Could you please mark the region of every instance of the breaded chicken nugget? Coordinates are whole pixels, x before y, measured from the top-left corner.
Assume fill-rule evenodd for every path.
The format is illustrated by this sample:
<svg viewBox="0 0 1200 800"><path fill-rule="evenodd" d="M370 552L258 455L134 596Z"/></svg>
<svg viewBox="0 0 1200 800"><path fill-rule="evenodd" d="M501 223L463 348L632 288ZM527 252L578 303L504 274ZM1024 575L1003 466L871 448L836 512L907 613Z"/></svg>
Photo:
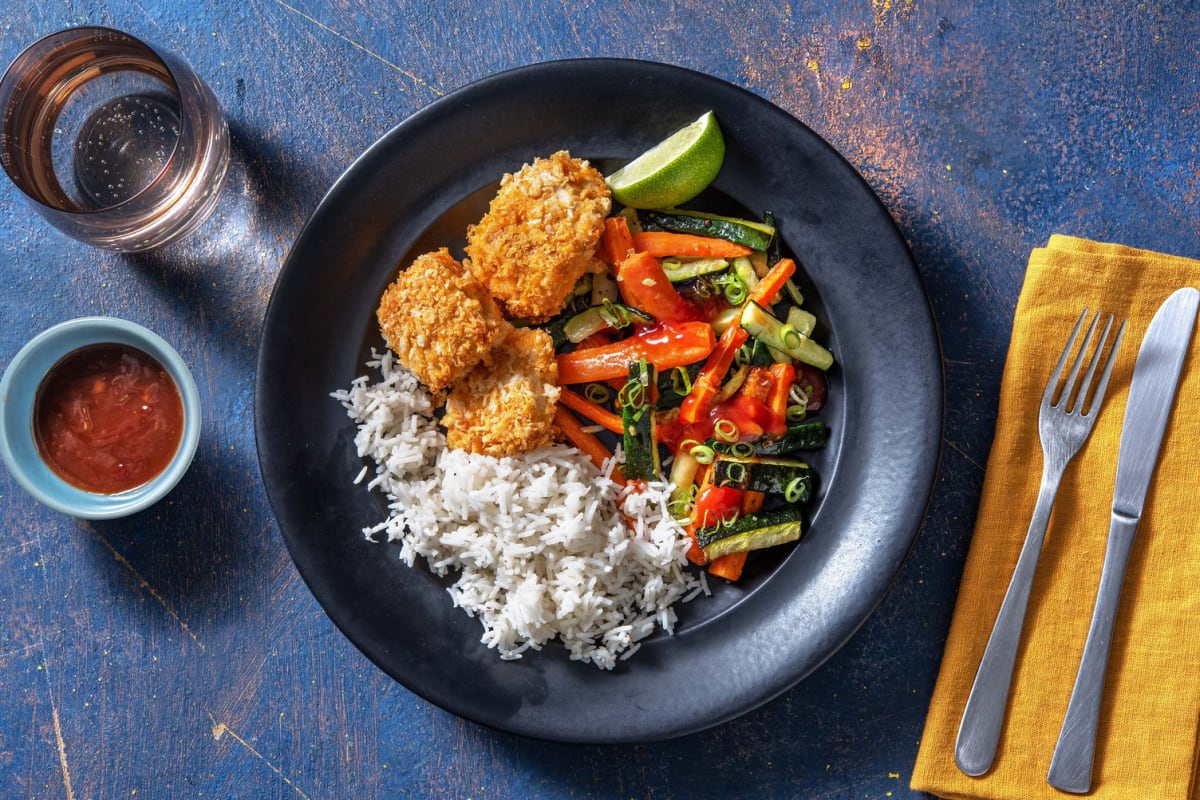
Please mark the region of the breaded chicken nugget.
<svg viewBox="0 0 1200 800"><path fill-rule="evenodd" d="M487 213L478 224L468 228L467 265L499 302L509 316L542 320L557 313L576 282L595 262L594 255L612 199L602 175L585 161L571 158L568 152L562 150L546 158L539 158L515 173L505 175Z"/></svg>
<svg viewBox="0 0 1200 800"><path fill-rule="evenodd" d="M446 249L419 256L384 292L377 313L383 336L402 364L433 392L441 391L475 367L512 329L487 291Z"/></svg>
<svg viewBox="0 0 1200 800"><path fill-rule="evenodd" d="M552 339L545 331L518 327L507 338L504 345L494 350L490 360L480 364L455 386L447 400L443 423L447 430L447 442L450 447L500 457L518 454L552 444L555 436L554 413L560 390L557 384L557 367Z"/></svg>

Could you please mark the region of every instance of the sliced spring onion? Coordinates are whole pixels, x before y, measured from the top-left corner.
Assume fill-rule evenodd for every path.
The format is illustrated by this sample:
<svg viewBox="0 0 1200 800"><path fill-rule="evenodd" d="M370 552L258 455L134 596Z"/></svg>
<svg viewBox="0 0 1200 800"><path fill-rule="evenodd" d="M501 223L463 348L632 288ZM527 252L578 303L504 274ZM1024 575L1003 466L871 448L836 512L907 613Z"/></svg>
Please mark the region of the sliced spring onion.
<svg viewBox="0 0 1200 800"><path fill-rule="evenodd" d="M590 383L585 386L583 393L585 397L593 402L600 404L607 402L611 398L611 393L609 387L603 384L597 383Z"/></svg>
<svg viewBox="0 0 1200 800"><path fill-rule="evenodd" d="M792 349L799 347L802 341L800 332L791 324L785 324L780 327L779 333L780 339L787 348Z"/></svg>
<svg viewBox="0 0 1200 800"><path fill-rule="evenodd" d="M629 406L640 406L645 404L645 388L642 383L635 381L628 381L618 393L617 399L622 408Z"/></svg>
<svg viewBox="0 0 1200 800"><path fill-rule="evenodd" d="M797 382L792 385L789 391L789 401L806 406L813 387L808 385L802 386Z"/></svg>
<svg viewBox="0 0 1200 800"><path fill-rule="evenodd" d="M745 458L750 458L754 456L756 452L755 446L747 442L739 442L731 443L730 454L736 457Z"/></svg>
<svg viewBox="0 0 1200 800"><path fill-rule="evenodd" d="M685 366L677 366L671 372L671 385L674 392L681 397L689 394L692 388L692 382L690 374Z"/></svg>
<svg viewBox="0 0 1200 800"><path fill-rule="evenodd" d="M719 419L714 426L714 433L716 438L721 441L730 442L737 441L740 436L740 431L737 425L729 419Z"/></svg>
<svg viewBox="0 0 1200 800"><path fill-rule="evenodd" d="M752 362L755 344L758 340L750 338L738 349L735 355L735 363L738 365L750 364Z"/></svg>
<svg viewBox="0 0 1200 800"><path fill-rule="evenodd" d="M747 479L746 464L738 462L728 462L723 484L738 487L745 483Z"/></svg>
<svg viewBox="0 0 1200 800"><path fill-rule="evenodd" d="M729 274L714 280L713 283L721 288L726 301L733 306L739 306L746 300L748 293L746 283L737 274Z"/></svg>

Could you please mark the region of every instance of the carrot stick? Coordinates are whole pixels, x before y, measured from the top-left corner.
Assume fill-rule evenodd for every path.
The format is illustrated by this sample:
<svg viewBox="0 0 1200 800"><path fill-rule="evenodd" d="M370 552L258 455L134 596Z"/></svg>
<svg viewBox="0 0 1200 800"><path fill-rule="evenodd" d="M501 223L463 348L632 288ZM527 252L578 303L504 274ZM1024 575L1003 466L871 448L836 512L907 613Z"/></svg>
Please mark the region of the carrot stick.
<svg viewBox="0 0 1200 800"><path fill-rule="evenodd" d="M698 542L697 531L701 528L700 517L704 510L693 507L692 520L685 529L692 542L686 555L693 564L704 566L707 562L707 557ZM712 483L711 477L713 470L705 468L699 483L696 497L699 498Z"/></svg>
<svg viewBox="0 0 1200 800"><path fill-rule="evenodd" d="M749 300L763 306L768 306L772 304L776 296L783 288L796 270L796 263L791 258L784 258L775 264L754 287L749 296Z"/></svg>
<svg viewBox="0 0 1200 800"><path fill-rule="evenodd" d="M692 389L681 405L679 419L686 424L694 423L711 409L713 402L738 350L748 337L747 331L738 324L732 324L725 329L693 383Z"/></svg>
<svg viewBox="0 0 1200 800"><path fill-rule="evenodd" d="M606 217L597 254L602 260L611 265L619 264L634 248L634 244L627 219L623 216Z"/></svg>
<svg viewBox="0 0 1200 800"><path fill-rule="evenodd" d="M585 350L613 343L614 339L609 330L605 329L592 334L577 344L575 350Z"/></svg>
<svg viewBox="0 0 1200 800"><path fill-rule="evenodd" d="M744 496L741 505L741 514L755 513L761 510L765 500L765 492L747 490Z"/></svg>
<svg viewBox="0 0 1200 800"><path fill-rule="evenodd" d="M621 417L573 390L563 387L560 392L559 402L574 411L581 416L597 424L614 433L623 433L623 425Z"/></svg>
<svg viewBox="0 0 1200 800"><path fill-rule="evenodd" d="M694 363L708 356L715 346L715 339L711 326L703 322L696 321L673 324L664 323L645 329L626 339L586 350L565 353L557 357L559 384L565 385L627 377L629 363L644 358L655 365L659 372Z"/></svg>
<svg viewBox="0 0 1200 800"><path fill-rule="evenodd" d="M572 413L564 408L558 407L555 411L554 419L570 443L576 447L593 461L597 468L603 471L605 461L613 455L608 449L597 437L583 429L584 427ZM624 485L626 481L620 466L615 466L612 473L612 478L616 483Z"/></svg>
<svg viewBox="0 0 1200 800"><path fill-rule="evenodd" d="M771 411L771 434L782 434L787 429L787 409L789 401L789 393L796 376L796 369L789 363L775 363L768 368L775 380L774 385L767 400L767 404Z"/></svg>
<svg viewBox="0 0 1200 800"><path fill-rule="evenodd" d="M749 255L753 251L750 247L719 238L672 232L652 231L631 234L634 249L658 257L674 256L689 257L732 258Z"/></svg>
<svg viewBox="0 0 1200 800"><path fill-rule="evenodd" d="M689 321L700 320L702 316L698 309L686 300L677 292L656 258L648 253L639 252L622 259L617 270L617 278L621 295L629 305L644 311L658 321Z"/></svg>
<svg viewBox="0 0 1200 800"><path fill-rule="evenodd" d="M740 577L748 555L748 551L742 551L725 554L712 561L708 567L708 571L712 574L730 581L737 581Z"/></svg>

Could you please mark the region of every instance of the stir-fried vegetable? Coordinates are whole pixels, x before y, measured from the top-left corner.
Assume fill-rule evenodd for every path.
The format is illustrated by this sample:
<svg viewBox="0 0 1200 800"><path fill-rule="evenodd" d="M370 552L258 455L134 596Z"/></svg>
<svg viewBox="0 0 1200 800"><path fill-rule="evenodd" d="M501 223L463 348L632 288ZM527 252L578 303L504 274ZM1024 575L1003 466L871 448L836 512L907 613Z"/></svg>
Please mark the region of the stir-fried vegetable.
<svg viewBox="0 0 1200 800"><path fill-rule="evenodd" d="M687 210L670 209L661 211L646 211L646 217L651 224L666 231L695 234L724 239L746 246L754 250L765 251L771 245L775 232L773 225L736 218Z"/></svg>
<svg viewBox="0 0 1200 800"><path fill-rule="evenodd" d="M560 407L555 410L555 422L568 440L583 453L588 456L598 468L603 469L607 459L613 457L611 453L600 439L588 432L575 416L565 408ZM618 467L613 470L612 476L614 481L624 484L625 480L622 470Z"/></svg>
<svg viewBox="0 0 1200 800"><path fill-rule="evenodd" d="M644 358L661 370L689 364L705 357L712 351L715 341L711 327L703 322L683 322L679 323L664 323L639 331L629 338L598 347L559 355L557 359L560 384L571 384L606 380L625 376L629 363Z"/></svg>
<svg viewBox="0 0 1200 800"><path fill-rule="evenodd" d="M645 252L636 252L620 262L617 275L621 293L628 304L642 311L661 322L669 321L674 322L701 320L702 315L698 309L682 297L676 290L655 257Z"/></svg>
<svg viewBox="0 0 1200 800"><path fill-rule="evenodd" d="M630 365L628 381L621 391L622 418L626 476L630 479L641 480L661 480L661 467L656 434L655 406L656 378L654 366L641 358Z"/></svg>
<svg viewBox="0 0 1200 800"><path fill-rule="evenodd" d="M763 222L691 210L669 209L636 212L627 208L607 219L596 254L606 267L576 289L564 314L547 325L560 332L557 362L561 391L558 421L566 438L600 464L613 453L589 429L616 433L623 446L622 481L664 480L665 453L672 459L665 478L672 486L668 508L690 536L689 559L728 581L739 579L751 551L800 538L805 504L816 490L813 470L800 454L824 446L830 435L825 422L805 417L820 410L826 395L825 371L833 365L833 355L817 341L820 325L796 284L797 263L784 255L774 217L767 213Z"/></svg>
<svg viewBox="0 0 1200 800"><path fill-rule="evenodd" d="M729 258L749 255L753 250L749 247L725 240L712 237L681 233L644 231L632 234L634 249L656 257L679 256Z"/></svg>

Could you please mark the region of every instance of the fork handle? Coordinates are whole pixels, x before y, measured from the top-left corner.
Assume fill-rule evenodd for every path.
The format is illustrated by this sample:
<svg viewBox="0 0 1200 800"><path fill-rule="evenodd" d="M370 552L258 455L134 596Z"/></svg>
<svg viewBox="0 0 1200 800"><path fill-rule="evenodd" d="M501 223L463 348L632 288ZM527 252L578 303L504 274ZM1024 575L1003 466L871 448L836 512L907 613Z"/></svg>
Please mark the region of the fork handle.
<svg viewBox="0 0 1200 800"><path fill-rule="evenodd" d="M1016 657L1036 568L1055 497L1066 465L1047 460L1044 465L1041 486L1027 535L976 675L963 715L956 740L955 759L961 771L970 776L978 776L988 772L994 759L1004 718Z"/></svg>
<svg viewBox="0 0 1200 800"><path fill-rule="evenodd" d="M1112 518L1095 606L1079 669L1047 777L1048 783L1064 792L1087 793L1090 789L1099 715L1114 624L1128 559L1139 519L1114 512Z"/></svg>

